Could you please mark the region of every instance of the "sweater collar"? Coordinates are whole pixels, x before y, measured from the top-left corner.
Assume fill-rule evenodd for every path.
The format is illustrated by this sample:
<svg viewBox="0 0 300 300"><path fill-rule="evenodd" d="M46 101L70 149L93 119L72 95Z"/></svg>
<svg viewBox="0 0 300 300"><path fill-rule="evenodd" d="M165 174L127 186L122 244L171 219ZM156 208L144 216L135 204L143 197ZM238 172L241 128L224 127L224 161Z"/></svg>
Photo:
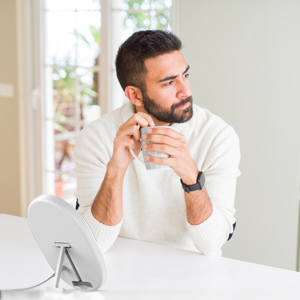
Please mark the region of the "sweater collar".
<svg viewBox="0 0 300 300"><path fill-rule="evenodd" d="M129 101L128 103L124 105L121 115L121 124L124 124L136 111L135 105ZM177 132L181 133L183 130L187 125L193 118L192 116L192 119L187 122L183 123L173 123L171 126L175 128Z"/></svg>

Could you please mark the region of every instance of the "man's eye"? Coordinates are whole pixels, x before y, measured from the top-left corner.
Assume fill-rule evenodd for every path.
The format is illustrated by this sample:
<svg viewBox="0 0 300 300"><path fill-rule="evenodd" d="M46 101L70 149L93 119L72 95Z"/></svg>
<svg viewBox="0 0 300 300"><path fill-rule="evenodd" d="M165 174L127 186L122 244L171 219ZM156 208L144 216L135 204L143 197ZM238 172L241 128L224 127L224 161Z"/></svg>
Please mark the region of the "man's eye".
<svg viewBox="0 0 300 300"><path fill-rule="evenodd" d="M172 80L167 82L166 81L165 86L169 86L172 85L173 81L174 80Z"/></svg>
<svg viewBox="0 0 300 300"><path fill-rule="evenodd" d="M187 73L183 75L185 76L183 77L188 78L190 74Z"/></svg>

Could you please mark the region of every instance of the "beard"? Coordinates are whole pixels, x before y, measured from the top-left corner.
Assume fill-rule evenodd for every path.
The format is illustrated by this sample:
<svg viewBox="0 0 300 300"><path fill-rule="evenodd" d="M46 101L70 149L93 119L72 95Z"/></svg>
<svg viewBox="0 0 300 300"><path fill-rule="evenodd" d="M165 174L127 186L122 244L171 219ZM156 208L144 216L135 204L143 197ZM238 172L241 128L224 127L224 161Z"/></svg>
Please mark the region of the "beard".
<svg viewBox="0 0 300 300"><path fill-rule="evenodd" d="M166 123L183 123L188 121L192 118L193 114L193 110L192 103L193 105L193 100L192 96L190 96L179 103L173 104L170 109L165 109L160 106L155 100L150 98L147 93L148 92L142 92L143 101L144 107L147 113L151 115L156 119L159 121ZM179 107L189 102L190 102L190 104L187 108L183 110L181 109L176 109Z"/></svg>

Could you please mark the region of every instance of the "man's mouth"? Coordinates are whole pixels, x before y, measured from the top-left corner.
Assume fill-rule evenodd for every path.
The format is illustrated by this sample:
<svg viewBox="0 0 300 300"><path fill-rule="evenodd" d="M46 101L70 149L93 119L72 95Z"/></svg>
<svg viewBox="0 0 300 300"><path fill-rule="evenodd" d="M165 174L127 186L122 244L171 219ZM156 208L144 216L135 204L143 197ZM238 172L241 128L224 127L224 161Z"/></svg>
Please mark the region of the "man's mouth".
<svg viewBox="0 0 300 300"><path fill-rule="evenodd" d="M179 109L183 109L187 108L190 104L190 102L187 102L187 103L183 105L178 107Z"/></svg>
<svg viewBox="0 0 300 300"><path fill-rule="evenodd" d="M173 110L177 109L177 108L181 109L185 109L189 107L193 100L191 95L190 97L189 95L189 97L183 100L182 103L174 105Z"/></svg>

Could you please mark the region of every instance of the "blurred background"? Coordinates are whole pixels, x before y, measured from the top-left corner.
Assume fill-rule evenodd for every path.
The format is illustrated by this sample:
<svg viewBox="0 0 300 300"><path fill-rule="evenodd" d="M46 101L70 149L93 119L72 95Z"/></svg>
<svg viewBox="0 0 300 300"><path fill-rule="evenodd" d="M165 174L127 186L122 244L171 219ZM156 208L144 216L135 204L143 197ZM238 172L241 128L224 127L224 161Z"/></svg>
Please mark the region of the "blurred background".
<svg viewBox="0 0 300 300"><path fill-rule="evenodd" d="M107 1L103 4L109 12L109 18L100 18L104 11L99 0L84 0L60 1L46 0L44 1L19 1L24 10L28 10L28 14L21 16L29 23L24 34L24 40L31 38L28 46L29 66L25 66L28 72L31 68L31 77L28 83L32 89L29 104L33 105L34 112L40 115L35 125L40 127L38 131L32 128L35 142L40 143L41 149L36 149L36 155L41 157L40 165L41 171L37 174L43 181L43 192L56 195L69 201L74 201L74 193L76 189L76 179L74 175L74 162L73 151L78 133L85 125L98 118L103 114L125 103L125 99L116 79L114 64L114 57L119 45L135 31L146 29L162 29L171 30L170 23L170 12L173 2L160 0L150 1L129 0ZM105 108L101 111L101 96L104 96ZM108 99L110 92L117 101L112 102ZM101 76L107 77L107 85L100 80ZM5 5L15 9L16 2ZM101 95L100 89L105 89L106 93ZM103 68L100 62L104 62Z"/></svg>
<svg viewBox="0 0 300 300"><path fill-rule="evenodd" d="M106 113L124 104L126 100L116 78L114 60L119 45L135 31L147 29L167 29L180 37L183 43L182 53L190 67L190 82L195 103L212 111L234 127L240 137L242 158L240 167L242 175L238 179L236 199L236 211L237 227L233 239L224 246L223 256L293 270L299 270L299 244L300 120L300 0L76 0L0 0L0 213L26 217L28 205L39 194L53 194L73 204L76 187L73 152L78 133L85 125Z"/></svg>

